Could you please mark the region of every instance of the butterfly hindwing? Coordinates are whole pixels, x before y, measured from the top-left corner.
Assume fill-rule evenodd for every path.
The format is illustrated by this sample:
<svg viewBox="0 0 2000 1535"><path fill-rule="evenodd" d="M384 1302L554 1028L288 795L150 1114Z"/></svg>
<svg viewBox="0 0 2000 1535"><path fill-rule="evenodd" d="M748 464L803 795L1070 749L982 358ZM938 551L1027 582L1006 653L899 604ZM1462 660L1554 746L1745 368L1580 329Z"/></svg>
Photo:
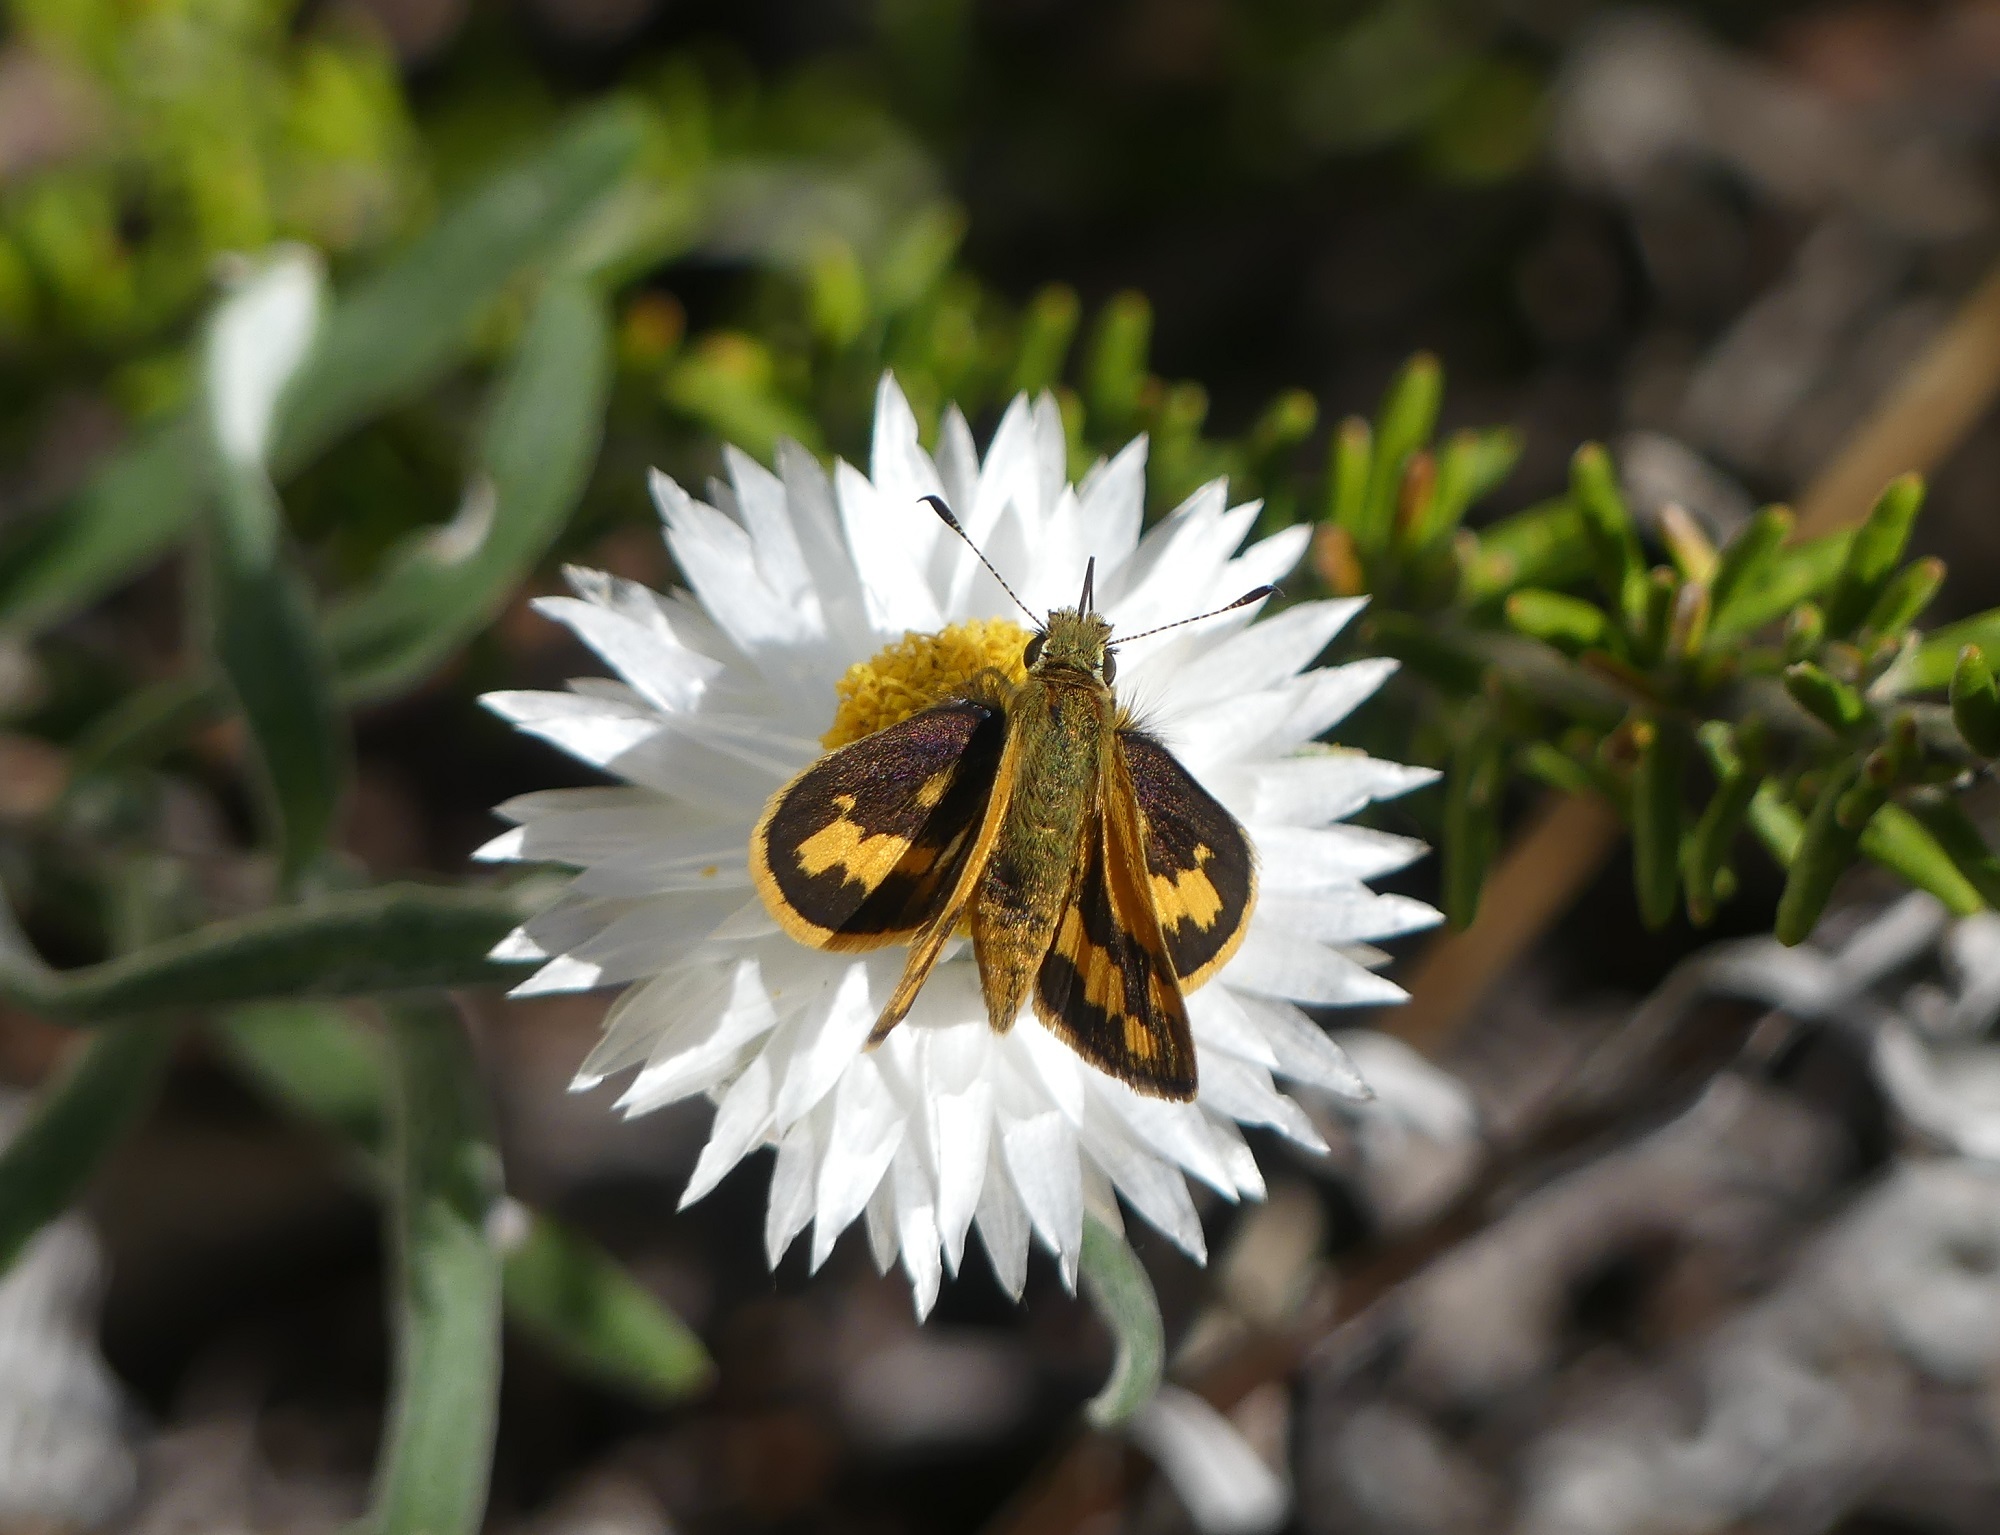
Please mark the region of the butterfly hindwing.
<svg viewBox="0 0 2000 1535"><path fill-rule="evenodd" d="M751 871L766 906L788 935L815 948L842 950L878 948L922 929L950 890L985 816L1007 733L1004 714L987 704L955 699L924 711L823 756L774 795L750 839Z"/></svg>
<svg viewBox="0 0 2000 1535"><path fill-rule="evenodd" d="M1129 727L1116 734L1140 817L1153 905L1175 973L1186 992L1203 984L1233 955L1245 935L1256 894L1254 855L1248 837L1236 820L1155 739Z"/></svg>
<svg viewBox="0 0 2000 1535"><path fill-rule="evenodd" d="M1182 994L1150 896L1137 809L1122 761L1105 762L1099 806L1086 826L1076 884L1036 978L1036 1016L1084 1059L1147 1094L1182 1101L1193 1099L1197 1086L1194 1048Z"/></svg>

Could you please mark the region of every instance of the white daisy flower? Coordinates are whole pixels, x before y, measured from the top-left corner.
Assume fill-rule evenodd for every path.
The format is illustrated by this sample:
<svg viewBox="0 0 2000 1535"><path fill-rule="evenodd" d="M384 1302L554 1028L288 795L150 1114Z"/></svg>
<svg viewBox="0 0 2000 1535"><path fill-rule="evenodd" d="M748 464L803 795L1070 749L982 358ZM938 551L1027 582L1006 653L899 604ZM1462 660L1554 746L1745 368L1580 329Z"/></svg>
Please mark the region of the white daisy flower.
<svg viewBox="0 0 2000 1535"><path fill-rule="evenodd" d="M1262 1125L1319 1149L1313 1123L1273 1077L1365 1097L1350 1061L1300 1007L1400 1001L1367 943L1433 924L1429 906L1363 884L1418 857L1420 842L1335 823L1368 803L1430 782L1433 773L1313 744L1391 673L1389 660L1310 667L1360 603L1307 601L1257 623L1253 607L1120 650L1118 694L1245 826L1260 858L1261 894L1241 950L1188 1001L1201 1090L1192 1104L1148 1098L1084 1063L1026 1011L1006 1034L990 1028L969 945L955 939L904 1023L872 1052L862 1045L903 968L902 945L858 955L815 951L782 934L753 891L747 841L770 795L824 750L933 703L984 665L1018 668L1027 633L997 583L919 498L937 493L1036 612L1074 603L1087 557L1096 556L1098 608L1120 633L1196 615L1288 573L1305 551L1309 530L1295 526L1240 550L1259 507L1228 505L1223 481L1207 484L1142 537L1144 439L1067 485L1065 433L1053 398L1013 401L981 462L963 416L947 412L933 458L898 387L885 376L878 395L870 474L781 444L775 474L733 448L705 503L660 474L653 483L669 549L691 588L664 596L593 570L569 573L575 596L541 599L539 611L571 627L619 676L574 680L569 691L489 694L495 712L619 780L615 786L530 793L499 808L514 825L479 856L563 863L580 869L563 898L504 941L498 956L545 961L516 995L626 986L574 1087L637 1067L618 1104L632 1115L703 1093L717 1113L682 1203L698 1199L757 1147L776 1147L765 1233L772 1264L810 1223L815 1269L857 1217L883 1270L900 1258L923 1316L975 1226L1003 1285L1018 1298L1033 1237L1074 1284L1087 1205L1116 1222L1115 1194L1197 1259L1205 1252L1188 1176L1232 1199L1264 1192L1240 1125Z"/></svg>

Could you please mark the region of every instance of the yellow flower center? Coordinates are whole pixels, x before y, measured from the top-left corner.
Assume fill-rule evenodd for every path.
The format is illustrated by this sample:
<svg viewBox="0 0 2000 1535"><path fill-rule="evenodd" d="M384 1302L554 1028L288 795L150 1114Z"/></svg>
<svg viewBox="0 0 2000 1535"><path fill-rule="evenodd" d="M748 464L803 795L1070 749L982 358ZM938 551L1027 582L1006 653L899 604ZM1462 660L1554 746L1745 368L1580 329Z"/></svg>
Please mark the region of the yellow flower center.
<svg viewBox="0 0 2000 1535"><path fill-rule="evenodd" d="M833 723L820 739L829 751L868 736L962 691L968 682L980 671L995 670L1016 684L1026 677L1023 654L1031 633L1005 618L955 623L932 635L912 632L847 670L835 687L839 701Z"/></svg>

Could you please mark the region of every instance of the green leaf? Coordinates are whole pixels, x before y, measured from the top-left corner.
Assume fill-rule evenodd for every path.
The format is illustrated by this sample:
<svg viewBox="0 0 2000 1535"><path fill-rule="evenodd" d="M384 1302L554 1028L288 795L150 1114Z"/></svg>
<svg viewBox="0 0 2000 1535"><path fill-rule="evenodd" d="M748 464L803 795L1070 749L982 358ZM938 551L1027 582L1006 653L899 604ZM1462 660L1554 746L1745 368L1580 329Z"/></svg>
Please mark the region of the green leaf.
<svg viewBox="0 0 2000 1535"><path fill-rule="evenodd" d="M380 1039L332 1004L289 1000L231 1008L212 1023L214 1033L242 1070L284 1105L336 1133L366 1155L380 1154L387 1137L388 1061Z"/></svg>
<svg viewBox="0 0 2000 1535"><path fill-rule="evenodd" d="M1887 583L1861 623L1862 636L1898 635L1918 618L1935 597L1946 575L1945 563L1933 556L1910 562Z"/></svg>
<svg viewBox="0 0 2000 1535"><path fill-rule="evenodd" d="M677 1317L594 1243L544 1217L535 1217L523 1241L505 1256L505 1291L509 1318L574 1368L661 1403L677 1401L705 1389L714 1377L713 1364L698 1338Z"/></svg>
<svg viewBox="0 0 2000 1535"><path fill-rule="evenodd" d="M1709 624L1711 637L1718 642L1747 635L1788 613L1799 603L1816 596L1837 578L1854 534L1843 530L1777 553L1753 570L1747 570L1730 592L1726 608L1719 602Z"/></svg>
<svg viewBox="0 0 2000 1535"><path fill-rule="evenodd" d="M1617 484L1610 459L1603 446L1593 443L1581 447L1571 459L1571 498L1578 511L1593 574L1605 599L1630 627L1637 629L1644 620L1647 579L1634 524Z"/></svg>
<svg viewBox="0 0 2000 1535"><path fill-rule="evenodd" d="M1868 704L1857 690L1808 660L1788 665L1783 674L1783 683L1787 692L1799 706L1835 733L1845 733L1855 729L1869 718Z"/></svg>
<svg viewBox="0 0 2000 1535"><path fill-rule="evenodd" d="M1111 1377L1086 1407L1086 1417L1094 1427L1107 1430L1128 1422L1158 1389L1164 1361L1164 1333L1158 1302L1147 1274L1123 1234L1087 1210L1083 1232L1080 1273L1084 1291L1113 1336L1117 1352Z"/></svg>
<svg viewBox="0 0 2000 1535"><path fill-rule="evenodd" d="M1372 429L1367 421L1359 417L1348 417L1335 430L1330 450L1327 517L1336 527L1343 529L1358 540L1364 529L1367 511L1367 490L1372 459Z"/></svg>
<svg viewBox="0 0 2000 1535"><path fill-rule="evenodd" d="M609 318L603 298L582 279L558 276L544 286L485 424L471 493L457 519L403 551L370 589L336 609L327 623L343 693L350 698L375 698L420 680L488 624L565 526L587 484L599 445L613 367Z"/></svg>
<svg viewBox="0 0 2000 1535"><path fill-rule="evenodd" d="M1064 284L1048 284L1037 292L1025 312L1009 392L1035 394L1054 386L1061 378L1080 318L1080 302L1074 289Z"/></svg>
<svg viewBox="0 0 2000 1535"><path fill-rule="evenodd" d="M1683 850L1686 903L1691 922L1702 927L1713 919L1718 898L1717 881L1763 777L1762 730L1753 719L1732 730L1721 721L1708 721L1696 732L1718 782L1715 789Z"/></svg>
<svg viewBox="0 0 2000 1535"><path fill-rule="evenodd" d="M389 1012L393 1271L390 1298L396 1338L393 1392L368 1525L378 1535L476 1535L484 1513L498 1409L501 1331L501 1263L487 1232L488 1219L500 1197L500 1160L487 1127L477 1071L460 1020L447 1003L427 1002L400 1005Z"/></svg>
<svg viewBox="0 0 2000 1535"><path fill-rule="evenodd" d="M1876 811L1859 838L1859 850L1863 855L1937 897L1954 916L1965 916L1986 909L1987 901L1926 825L1897 803L1888 803Z"/></svg>
<svg viewBox="0 0 2000 1535"><path fill-rule="evenodd" d="M1969 644L1962 648L1950 684L1949 701L1954 723L1961 737L1972 750L1987 758L2000 756L2000 689L1979 645Z"/></svg>
<svg viewBox="0 0 2000 1535"><path fill-rule="evenodd" d="M1478 531L1475 552L1466 565L1464 593L1474 606L1524 586L1555 588L1574 584L1590 575L1591 565L1581 515L1568 496L1544 501Z"/></svg>
<svg viewBox="0 0 2000 1535"><path fill-rule="evenodd" d="M1986 843L1977 826L1949 792L1930 790L1911 795L1905 807L1990 908L2000 909L2000 859Z"/></svg>
<svg viewBox="0 0 2000 1535"><path fill-rule="evenodd" d="M1412 357L1393 379L1382 402L1360 526L1355 531L1364 553L1372 553L1386 546L1394 526L1397 499L1408 460L1430 442L1435 429L1443 385L1442 369L1435 356L1421 352Z"/></svg>
<svg viewBox="0 0 2000 1535"><path fill-rule="evenodd" d="M325 849L345 776L348 749L304 579L286 558L282 515L265 464L273 418L317 328L322 276L317 258L294 247L271 258L218 308L206 336L203 404L218 491L207 543L207 627L215 659L242 708L253 742L285 879L290 882Z"/></svg>
<svg viewBox="0 0 2000 1535"><path fill-rule="evenodd" d="M1900 562L1924 498L1924 481L1916 474L1905 474L1889 483L1860 527L1854 533L1826 608L1829 632L1846 637L1859 627L1882 594Z"/></svg>
<svg viewBox="0 0 2000 1535"><path fill-rule="evenodd" d="M1610 621L1599 606L1580 598L1535 588L1523 588L1507 596L1504 608L1505 618L1512 628L1574 656L1588 649L1606 647L1612 634Z"/></svg>
<svg viewBox="0 0 2000 1535"><path fill-rule="evenodd" d="M1469 507L1499 486L1511 472L1523 448L1519 434L1509 428L1455 431L1439 455L1436 485L1423 519L1413 531L1411 543L1419 547L1456 530Z"/></svg>
<svg viewBox="0 0 2000 1535"><path fill-rule="evenodd" d="M1722 553L1710 583L1712 609L1718 622L1740 592L1757 588L1770 578L1772 568L1796 521L1788 507L1773 505L1760 508L1743 526Z"/></svg>
<svg viewBox="0 0 2000 1535"><path fill-rule="evenodd" d="M1907 662L1899 666L1898 671L1906 691L1923 691L1948 686L1962 651L1966 645L1977 645L1988 655L2000 654L2000 609L1994 609L1942 627L1928 634Z"/></svg>
<svg viewBox="0 0 2000 1535"><path fill-rule="evenodd" d="M1683 789L1690 739L1684 723L1673 719L1651 720L1650 738L1642 743L1633 773L1631 799L1635 888L1642 919L1649 929L1665 927L1676 907L1679 885Z"/></svg>
<svg viewBox="0 0 2000 1535"><path fill-rule="evenodd" d="M1505 780L1504 736L1489 721L1469 733L1454 751L1446 771L1443 851L1445 909L1452 926L1463 930L1476 918L1487 872L1498 853L1500 803Z"/></svg>
<svg viewBox="0 0 2000 1535"><path fill-rule="evenodd" d="M1127 430L1135 417L1147 371L1152 328L1152 307L1141 293L1127 291L1113 296L1100 312L1084 364L1083 395L1090 412L1092 432L1099 438L1118 436Z"/></svg>
<svg viewBox="0 0 2000 1535"><path fill-rule="evenodd" d="M77 1198L103 1160L150 1107L177 1031L171 1024L144 1020L90 1038L38 1094L25 1122L0 1155L0 1274L10 1268L32 1237Z"/></svg>
<svg viewBox="0 0 2000 1535"><path fill-rule="evenodd" d="M0 1000L58 1022L86 1024L166 1008L200 1008L294 996L357 996L426 988L506 982L519 968L487 959L487 954L530 910L517 893L398 884L331 896L211 924L94 965L56 972L15 959L0 961Z"/></svg>
<svg viewBox="0 0 2000 1535"><path fill-rule="evenodd" d="M473 196L449 211L396 261L335 305L278 424L272 464L280 482L369 417L428 387L466 354L473 324L522 268L547 259L580 227L630 163L643 137L643 121L629 106L615 104L579 115L542 152L499 173ZM106 461L76 498L0 555L0 628L18 632L40 629L78 611L165 552L192 522L212 490L212 465L198 419L191 414L150 431Z"/></svg>
<svg viewBox="0 0 2000 1535"><path fill-rule="evenodd" d="M357 426L396 402L424 390L464 357L473 324L519 271L550 259L583 226L635 158L645 133L644 118L629 105L616 101L582 112L561 128L543 151L500 172L469 200L450 212L395 263L337 307L296 388L292 406L282 421L273 459L281 479Z"/></svg>
<svg viewBox="0 0 2000 1535"><path fill-rule="evenodd" d="M575 1370L658 1403L678 1400L705 1388L714 1369L693 1331L596 1244L540 1213L524 1211L527 1228L503 1259L503 1285L508 1316ZM367 1168L384 1175L377 1158L385 1145L388 1062L380 1039L333 1004L288 1002L232 1009L216 1023L219 1038L240 1067L282 1105L339 1134L357 1150Z"/></svg>
<svg viewBox="0 0 2000 1535"><path fill-rule="evenodd" d="M1776 915L1775 933L1782 944L1795 945L1803 941L1815 926L1840 875L1851 865L1858 849L1859 829L1842 824L1838 814L1839 803L1857 772L1850 764L1841 775L1823 787L1806 822L1791 863Z"/></svg>

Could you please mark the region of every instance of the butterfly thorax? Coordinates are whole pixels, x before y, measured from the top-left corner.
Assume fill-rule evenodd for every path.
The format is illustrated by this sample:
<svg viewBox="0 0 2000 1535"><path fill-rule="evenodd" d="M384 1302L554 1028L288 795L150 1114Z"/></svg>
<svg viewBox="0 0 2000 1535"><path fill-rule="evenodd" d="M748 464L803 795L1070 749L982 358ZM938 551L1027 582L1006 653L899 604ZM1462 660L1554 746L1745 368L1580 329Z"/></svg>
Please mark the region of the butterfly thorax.
<svg viewBox="0 0 2000 1535"><path fill-rule="evenodd" d="M1114 698L1100 675L1108 627L1093 614L1053 613L1042 650L1026 679L1013 690L1007 705L1008 729L1015 737L1016 776L994 855L975 898L972 923L984 994L993 1027L1007 1029L1025 1003L1069 896L1079 862L1079 850L1096 801L1102 757L1113 720Z"/></svg>

